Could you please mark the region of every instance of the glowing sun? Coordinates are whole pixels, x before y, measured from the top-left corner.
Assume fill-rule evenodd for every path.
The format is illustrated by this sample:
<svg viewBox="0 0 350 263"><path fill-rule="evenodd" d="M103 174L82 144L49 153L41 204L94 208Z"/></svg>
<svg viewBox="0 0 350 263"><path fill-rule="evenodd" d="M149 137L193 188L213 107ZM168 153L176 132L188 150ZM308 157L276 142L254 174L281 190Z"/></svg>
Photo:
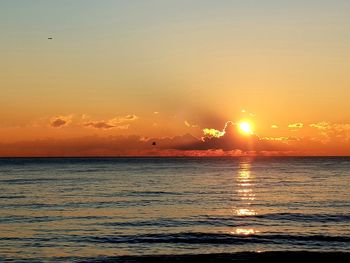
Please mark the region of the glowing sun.
<svg viewBox="0 0 350 263"><path fill-rule="evenodd" d="M253 133L251 125L249 122L244 121L239 123L239 127L240 131L244 134L251 134Z"/></svg>

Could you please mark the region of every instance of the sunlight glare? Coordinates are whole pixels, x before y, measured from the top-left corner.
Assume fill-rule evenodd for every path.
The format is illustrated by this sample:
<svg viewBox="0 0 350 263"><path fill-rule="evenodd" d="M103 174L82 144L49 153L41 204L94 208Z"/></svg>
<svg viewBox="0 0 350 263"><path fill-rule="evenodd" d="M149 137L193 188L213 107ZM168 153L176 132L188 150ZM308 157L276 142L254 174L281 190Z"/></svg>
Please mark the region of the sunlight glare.
<svg viewBox="0 0 350 263"><path fill-rule="evenodd" d="M247 122L243 121L245 122L240 122L239 125L239 127L242 133L246 134L250 134L254 133L252 131L251 124L248 122Z"/></svg>

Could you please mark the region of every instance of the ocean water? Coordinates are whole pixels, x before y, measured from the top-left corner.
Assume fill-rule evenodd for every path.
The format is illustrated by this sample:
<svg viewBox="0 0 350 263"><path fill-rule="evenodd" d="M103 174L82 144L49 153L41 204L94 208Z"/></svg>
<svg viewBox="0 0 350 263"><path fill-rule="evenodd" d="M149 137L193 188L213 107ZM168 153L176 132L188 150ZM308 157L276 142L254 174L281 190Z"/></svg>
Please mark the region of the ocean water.
<svg viewBox="0 0 350 263"><path fill-rule="evenodd" d="M19 260L24 259L44 261L84 259L128 255L158 255L220 253L232 253L246 251L329 251L350 252L350 157L318 158L267 158L12 158L0 158L0 260L9 259Z"/></svg>

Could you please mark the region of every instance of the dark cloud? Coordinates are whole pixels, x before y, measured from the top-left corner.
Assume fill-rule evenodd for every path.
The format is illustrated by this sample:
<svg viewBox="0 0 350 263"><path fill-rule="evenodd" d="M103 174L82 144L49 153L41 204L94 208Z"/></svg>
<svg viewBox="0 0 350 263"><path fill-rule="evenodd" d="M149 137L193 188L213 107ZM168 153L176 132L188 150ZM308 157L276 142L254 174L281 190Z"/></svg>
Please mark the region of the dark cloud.
<svg viewBox="0 0 350 263"><path fill-rule="evenodd" d="M113 125L107 124L109 123L104 121L100 121L98 122L89 122L84 124L85 126L90 127L91 127L99 129L110 129L116 127Z"/></svg>
<svg viewBox="0 0 350 263"><path fill-rule="evenodd" d="M231 122L227 122L224 128L216 137L207 135L201 138L197 138L189 134L181 136L158 138L146 138L139 136L116 136L102 137L94 136L66 139L48 139L32 141L27 141L11 143L0 143L0 156L231 156L254 155L349 155L350 144L350 140L342 138L335 137L328 143L323 143L318 140L311 138L285 137L266 137L260 138L256 135L252 134L243 134L239 131L239 127ZM107 127L105 122L94 123L100 128Z"/></svg>
<svg viewBox="0 0 350 263"><path fill-rule="evenodd" d="M236 124L229 121L225 125L224 129L221 131L217 131L220 136L212 136L209 134L196 142L185 146L185 149L198 150L220 149L225 150L237 150L237 149L245 151L254 150L259 143L259 137L253 134L242 134ZM212 128L208 130L213 130Z"/></svg>
<svg viewBox="0 0 350 263"><path fill-rule="evenodd" d="M56 117L58 118L54 118L50 123L50 126L56 128L58 128L66 125L68 122L67 120L60 117Z"/></svg>
<svg viewBox="0 0 350 263"><path fill-rule="evenodd" d="M176 150L183 147L183 145L192 143L198 139L188 134L186 135L167 138L145 138L138 136L113 136L105 137L91 136L67 139L46 139L31 141L26 141L11 143L0 143L0 156L118 156L161 155L161 151L166 150L170 154L172 150ZM157 142L154 147L153 142Z"/></svg>
<svg viewBox="0 0 350 263"><path fill-rule="evenodd" d="M123 129L127 129L129 128L129 124L125 124L125 123L129 123L138 119L138 116L134 115L135 114L131 114L121 117L116 117L108 120L96 121L90 121L85 123L84 126L89 127L91 127L99 129L110 129L114 128Z"/></svg>

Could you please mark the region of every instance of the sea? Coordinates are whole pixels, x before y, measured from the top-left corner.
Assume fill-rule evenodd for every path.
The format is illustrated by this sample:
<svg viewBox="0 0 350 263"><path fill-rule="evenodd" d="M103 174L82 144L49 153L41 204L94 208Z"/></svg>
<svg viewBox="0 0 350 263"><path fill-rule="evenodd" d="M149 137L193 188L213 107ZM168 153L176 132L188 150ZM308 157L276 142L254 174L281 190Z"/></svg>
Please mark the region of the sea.
<svg viewBox="0 0 350 263"><path fill-rule="evenodd" d="M245 252L260 253L277 251L292 252L302 251L315 252L350 252L350 157L237 157L221 158L217 157L131 158L0 158L0 260L42 262L98 260L127 257L174 255L196 255L222 253L232 254Z"/></svg>

